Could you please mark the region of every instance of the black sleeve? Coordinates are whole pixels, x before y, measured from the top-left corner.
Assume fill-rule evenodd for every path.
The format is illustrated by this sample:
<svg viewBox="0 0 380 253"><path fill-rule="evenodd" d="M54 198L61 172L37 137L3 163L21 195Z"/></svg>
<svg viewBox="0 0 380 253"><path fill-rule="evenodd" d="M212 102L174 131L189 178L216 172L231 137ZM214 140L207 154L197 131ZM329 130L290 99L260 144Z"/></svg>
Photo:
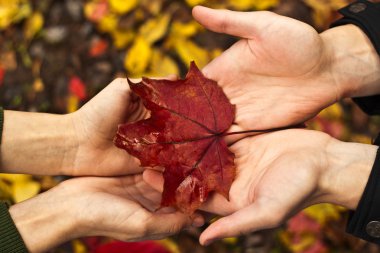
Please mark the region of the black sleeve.
<svg viewBox="0 0 380 253"><path fill-rule="evenodd" d="M348 24L352 24L356 25L362 29L366 34L373 44L376 50L380 54L380 3L374 3L364 0L360 0L355 2L340 10L339 11L344 17L330 25L333 27ZM353 101L365 112L370 115L380 115L380 95L373 96L353 98Z"/></svg>
<svg viewBox="0 0 380 253"><path fill-rule="evenodd" d="M380 148L378 150L371 173L367 182L365 189L357 207L356 211L351 211L350 214L346 230L349 233L355 236L374 243L380 244ZM347 24L354 24L361 28L366 34L373 44L380 56L380 5L363 0L359 0L338 11L343 15L343 18L332 24L332 27ZM353 99L363 111L371 115L380 114L380 95L363 97ZM375 141L375 145L380 145L380 134Z"/></svg>
<svg viewBox="0 0 380 253"><path fill-rule="evenodd" d="M375 243L380 244L380 149L378 149L375 161L365 189L357 207L356 211L351 211L350 213L346 231L351 234L362 239ZM380 138L377 138L376 143L378 146L380 143Z"/></svg>

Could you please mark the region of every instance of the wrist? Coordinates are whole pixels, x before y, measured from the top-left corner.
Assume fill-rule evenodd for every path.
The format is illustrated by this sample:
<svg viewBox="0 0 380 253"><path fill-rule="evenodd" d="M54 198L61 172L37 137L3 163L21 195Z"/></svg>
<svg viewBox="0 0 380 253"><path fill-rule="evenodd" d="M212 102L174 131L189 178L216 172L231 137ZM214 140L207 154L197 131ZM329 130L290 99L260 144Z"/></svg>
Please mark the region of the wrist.
<svg viewBox="0 0 380 253"><path fill-rule="evenodd" d="M339 98L366 96L380 94L380 58L371 42L363 31L357 26L350 24L329 29L320 34L324 45L324 49L329 68L326 69L332 81L337 88Z"/></svg>
<svg viewBox="0 0 380 253"><path fill-rule="evenodd" d="M68 205L67 196L54 187L52 190L41 194L33 198L15 205L10 208L9 211L15 224L27 247L30 252L44 252L66 241L76 238L77 236L74 232L76 232L77 222L71 207Z"/></svg>
<svg viewBox="0 0 380 253"><path fill-rule="evenodd" d="M320 188L324 194L321 201L340 205L352 210L355 210L360 200L366 185L376 156L377 146L365 144L342 142L332 138L325 150L327 165L321 178Z"/></svg>
<svg viewBox="0 0 380 253"><path fill-rule="evenodd" d="M57 175L64 174L64 169L70 165L75 157L77 147L77 143L74 130L71 123L69 115L58 115L43 113L37 113L10 111L5 111L4 116L4 122L3 137L1 149L1 168L2 172L11 173L21 173L37 175Z"/></svg>

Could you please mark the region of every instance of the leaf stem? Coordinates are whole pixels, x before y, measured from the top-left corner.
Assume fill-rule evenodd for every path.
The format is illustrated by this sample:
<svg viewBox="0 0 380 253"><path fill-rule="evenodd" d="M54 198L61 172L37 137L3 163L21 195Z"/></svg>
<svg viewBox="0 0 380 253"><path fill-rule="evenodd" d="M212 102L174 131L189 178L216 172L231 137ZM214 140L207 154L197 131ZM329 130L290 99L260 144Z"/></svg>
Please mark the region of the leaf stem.
<svg viewBox="0 0 380 253"><path fill-rule="evenodd" d="M289 129L294 128L304 128L307 126L304 124L296 124L298 125L294 125L283 127L275 128L259 130L247 130L243 131L227 132L221 133L220 136L225 136L241 134L250 133L263 133L272 132L276 131Z"/></svg>

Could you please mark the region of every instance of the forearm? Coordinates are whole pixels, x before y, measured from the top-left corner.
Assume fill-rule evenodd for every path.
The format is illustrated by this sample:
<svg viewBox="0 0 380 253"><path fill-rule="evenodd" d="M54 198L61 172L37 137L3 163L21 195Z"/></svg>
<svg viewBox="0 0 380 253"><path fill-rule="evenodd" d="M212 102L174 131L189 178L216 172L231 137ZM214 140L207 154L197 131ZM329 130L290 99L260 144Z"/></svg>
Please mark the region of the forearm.
<svg viewBox="0 0 380 253"><path fill-rule="evenodd" d="M72 232L74 231L78 231L79 224L75 224L75 217L71 214L73 207L67 206L65 203L65 196L55 189L53 189L33 198L15 205L10 208L9 211L13 220L29 251L33 253L38 252L44 252L66 241L73 239L78 236Z"/></svg>
<svg viewBox="0 0 380 253"><path fill-rule="evenodd" d="M62 174L65 167L72 163L77 148L77 144L70 117L70 115L57 115L41 113L36 113L9 111L4 111L4 123L3 136L1 148L1 163L0 172L52 175Z"/></svg>
<svg viewBox="0 0 380 253"><path fill-rule="evenodd" d="M361 144L357 143L348 143L332 139L326 149L327 163L327 168L325 168L322 178L320 187L324 193L323 202L327 202L341 205L351 210L355 210L363 193L373 166L378 147L374 145Z"/></svg>
<svg viewBox="0 0 380 253"><path fill-rule="evenodd" d="M345 25L330 29L320 34L324 44L324 49L326 53L329 66L325 71L329 72L329 76L331 76L332 80L338 88L339 98L366 96L380 94L380 58L371 42L363 31L358 27L354 25Z"/></svg>

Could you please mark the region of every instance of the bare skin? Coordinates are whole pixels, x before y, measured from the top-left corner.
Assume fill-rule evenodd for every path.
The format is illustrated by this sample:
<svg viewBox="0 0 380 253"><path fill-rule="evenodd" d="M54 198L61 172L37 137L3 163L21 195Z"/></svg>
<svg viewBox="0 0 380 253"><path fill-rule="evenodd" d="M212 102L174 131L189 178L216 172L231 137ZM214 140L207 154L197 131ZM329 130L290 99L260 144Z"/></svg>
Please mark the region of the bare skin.
<svg viewBox="0 0 380 253"><path fill-rule="evenodd" d="M370 41L360 29L352 24L331 29L319 34L310 26L302 22L270 12L263 11L255 12L237 12L225 10L215 10L198 6L193 9L193 15L196 20L207 29L218 32L240 37L239 41L206 66L202 71L206 76L217 81L222 87L232 103L236 104L237 112L235 121L238 127L243 130L256 129L267 129L292 125L303 122L315 116L319 111L343 98L380 94L380 85L375 85L380 82L380 60Z"/></svg>
<svg viewBox="0 0 380 253"><path fill-rule="evenodd" d="M214 194L211 199L204 203L201 209L208 212L217 214L225 217L214 222L203 232L200 238L201 244L207 245L215 240L279 226L287 219L306 207L319 203L331 203L340 205L355 210L365 186L376 155L377 146L362 144L341 142L321 132L299 129L290 129L242 139L230 147L231 151L235 153L235 162L237 169L237 174L229 193L229 201L219 194ZM163 178L160 172L153 170L146 170L143 175L146 182L162 192Z"/></svg>

